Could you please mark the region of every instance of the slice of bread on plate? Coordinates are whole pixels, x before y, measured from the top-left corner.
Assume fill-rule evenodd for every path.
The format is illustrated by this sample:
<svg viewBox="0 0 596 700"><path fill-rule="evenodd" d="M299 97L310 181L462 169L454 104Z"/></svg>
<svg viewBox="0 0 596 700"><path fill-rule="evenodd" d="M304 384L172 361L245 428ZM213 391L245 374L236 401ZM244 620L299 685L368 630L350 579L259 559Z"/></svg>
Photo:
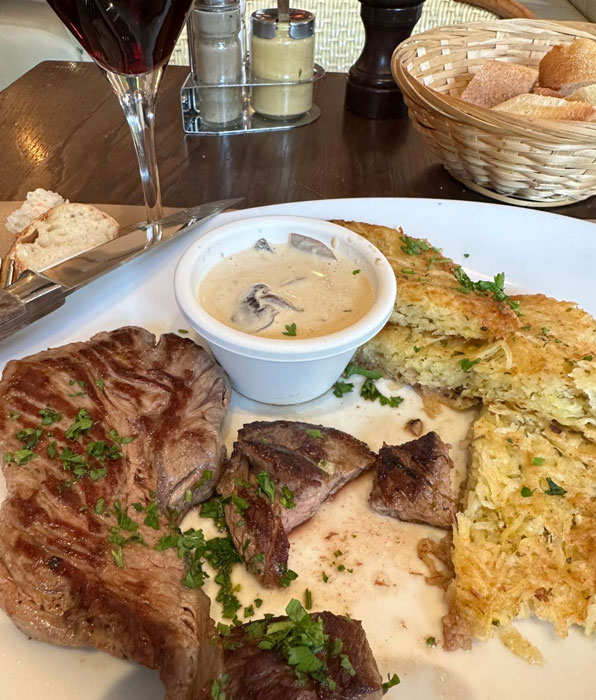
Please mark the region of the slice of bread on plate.
<svg viewBox="0 0 596 700"><path fill-rule="evenodd" d="M502 61L487 61L476 73L461 95L461 99L478 106L490 108L495 106L520 94L531 92L538 80L538 71L530 67Z"/></svg>
<svg viewBox="0 0 596 700"><path fill-rule="evenodd" d="M580 121L590 121L596 118L596 108L584 102L572 102L559 98L533 94L524 94L513 98L494 107L495 110L537 119Z"/></svg>
<svg viewBox="0 0 596 700"><path fill-rule="evenodd" d="M24 270L29 269L40 272L60 262L115 238L118 233L119 225L115 219L89 204L64 203L52 208L36 219L15 239L2 264L1 281L5 285L12 267L12 280L16 279Z"/></svg>
<svg viewBox="0 0 596 700"><path fill-rule="evenodd" d="M568 45L556 45L541 60L539 66L539 83L540 87L553 89L560 92L561 96L566 96L585 86L596 83L596 41L584 38L578 38Z"/></svg>

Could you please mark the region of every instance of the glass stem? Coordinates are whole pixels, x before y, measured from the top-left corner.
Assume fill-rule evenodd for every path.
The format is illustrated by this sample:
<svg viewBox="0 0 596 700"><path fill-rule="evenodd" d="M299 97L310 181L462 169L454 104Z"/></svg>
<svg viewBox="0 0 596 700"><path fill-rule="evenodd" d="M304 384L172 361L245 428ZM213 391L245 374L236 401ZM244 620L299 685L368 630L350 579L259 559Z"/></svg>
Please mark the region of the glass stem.
<svg viewBox="0 0 596 700"><path fill-rule="evenodd" d="M121 75L105 70L106 76L117 95L130 129L138 161L147 215L147 221L151 222L163 217L162 203L155 149L154 126L156 96L163 72L162 68L140 75Z"/></svg>

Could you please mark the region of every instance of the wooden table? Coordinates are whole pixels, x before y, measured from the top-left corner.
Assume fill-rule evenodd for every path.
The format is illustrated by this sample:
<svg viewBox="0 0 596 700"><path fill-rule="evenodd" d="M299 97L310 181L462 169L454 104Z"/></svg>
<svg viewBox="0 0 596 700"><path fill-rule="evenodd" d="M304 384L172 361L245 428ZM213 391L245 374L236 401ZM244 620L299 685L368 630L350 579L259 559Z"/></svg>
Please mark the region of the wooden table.
<svg viewBox="0 0 596 700"><path fill-rule="evenodd" d="M171 66L166 72L157 105L157 149L164 205L178 207L234 196L245 196L246 206L322 198L376 196L431 197L489 201L458 183L436 162L406 117L384 121L366 120L344 111L345 74L329 74L315 86L315 99L323 114L314 124L282 132L215 137L186 135L182 132L179 93L188 69ZM98 69L93 64L44 62L0 93L0 200L21 200L29 190L39 187L55 190L73 201L125 204L142 204L142 194L131 138L116 98ZM585 202L551 210L581 218L596 218L596 196Z"/></svg>

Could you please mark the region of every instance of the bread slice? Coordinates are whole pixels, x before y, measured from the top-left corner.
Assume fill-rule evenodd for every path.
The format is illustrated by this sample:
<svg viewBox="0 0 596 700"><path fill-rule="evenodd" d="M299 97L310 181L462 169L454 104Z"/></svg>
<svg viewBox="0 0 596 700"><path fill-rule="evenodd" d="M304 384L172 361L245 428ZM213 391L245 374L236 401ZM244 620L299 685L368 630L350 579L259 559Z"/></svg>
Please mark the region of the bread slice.
<svg viewBox="0 0 596 700"><path fill-rule="evenodd" d="M566 97L564 98L569 101L576 101L585 102L590 104L596 108L596 84L593 84L579 89L574 92Z"/></svg>
<svg viewBox="0 0 596 700"><path fill-rule="evenodd" d="M439 336L419 328L389 324L358 351L357 363L380 370L387 376L435 391L439 399L448 392L453 396L481 399L486 402L501 402L518 411L537 414L583 432L592 439L596 438L596 321L572 302L559 301L537 294L511 297L519 303L523 327L505 338L495 341Z"/></svg>
<svg viewBox="0 0 596 700"><path fill-rule="evenodd" d="M62 196L57 193L42 188L38 188L33 191L28 192L22 206L10 214L7 218L5 224L6 229L12 233L18 234L25 230L31 223L35 219L43 214L51 208L63 204L66 200Z"/></svg>
<svg viewBox="0 0 596 700"><path fill-rule="evenodd" d="M62 261L115 238L119 229L119 222L90 204L64 203L52 208L32 222L17 238L11 247L2 265L2 282L6 282L11 265L13 265L12 278L16 278L25 270L42 271Z"/></svg>
<svg viewBox="0 0 596 700"><path fill-rule="evenodd" d="M543 88L538 86L533 88L532 92L533 94L551 97L561 97L559 91L548 88Z"/></svg>
<svg viewBox="0 0 596 700"><path fill-rule="evenodd" d="M588 121L596 118L596 108L589 104L582 102L569 102L565 99L533 94L524 94L513 98L494 107L495 110L505 112L536 119L565 121Z"/></svg>
<svg viewBox="0 0 596 700"><path fill-rule="evenodd" d="M584 38L578 38L568 45L559 45L552 48L541 60L539 66L539 86L560 91L562 96L568 95L585 86L596 83L596 41Z"/></svg>
<svg viewBox="0 0 596 700"><path fill-rule="evenodd" d="M456 275L461 267L426 240L405 235L403 230L357 222L335 221L340 225L344 226L369 240L387 257L397 278L397 296L390 322L402 325L414 325L424 330L442 335L455 335L471 338L487 338L502 337L520 326L519 319L506 301L499 301L490 294L466 293Z"/></svg>
<svg viewBox="0 0 596 700"><path fill-rule="evenodd" d="M473 104L483 107L490 108L518 95L531 92L538 80L538 71L530 67L513 63L500 61L489 61L483 65L474 76L461 95L461 99Z"/></svg>

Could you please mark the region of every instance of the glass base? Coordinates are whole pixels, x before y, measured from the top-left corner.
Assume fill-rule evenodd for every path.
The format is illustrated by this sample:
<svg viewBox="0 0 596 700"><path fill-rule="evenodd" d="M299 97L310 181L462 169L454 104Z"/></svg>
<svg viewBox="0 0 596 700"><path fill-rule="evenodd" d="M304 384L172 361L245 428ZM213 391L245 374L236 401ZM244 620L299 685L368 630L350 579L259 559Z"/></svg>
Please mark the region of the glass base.
<svg viewBox="0 0 596 700"><path fill-rule="evenodd" d="M255 112L250 104L249 99L245 96L243 108L241 117L232 122L218 125L202 120L199 106L200 102L198 92L203 86L196 86L190 74L181 88L181 101L183 128L186 134L221 135L270 131L281 131L306 125L315 121L321 115L321 109L313 103L309 111L301 115L289 117L286 119L268 118ZM324 72L319 66L322 78Z"/></svg>

